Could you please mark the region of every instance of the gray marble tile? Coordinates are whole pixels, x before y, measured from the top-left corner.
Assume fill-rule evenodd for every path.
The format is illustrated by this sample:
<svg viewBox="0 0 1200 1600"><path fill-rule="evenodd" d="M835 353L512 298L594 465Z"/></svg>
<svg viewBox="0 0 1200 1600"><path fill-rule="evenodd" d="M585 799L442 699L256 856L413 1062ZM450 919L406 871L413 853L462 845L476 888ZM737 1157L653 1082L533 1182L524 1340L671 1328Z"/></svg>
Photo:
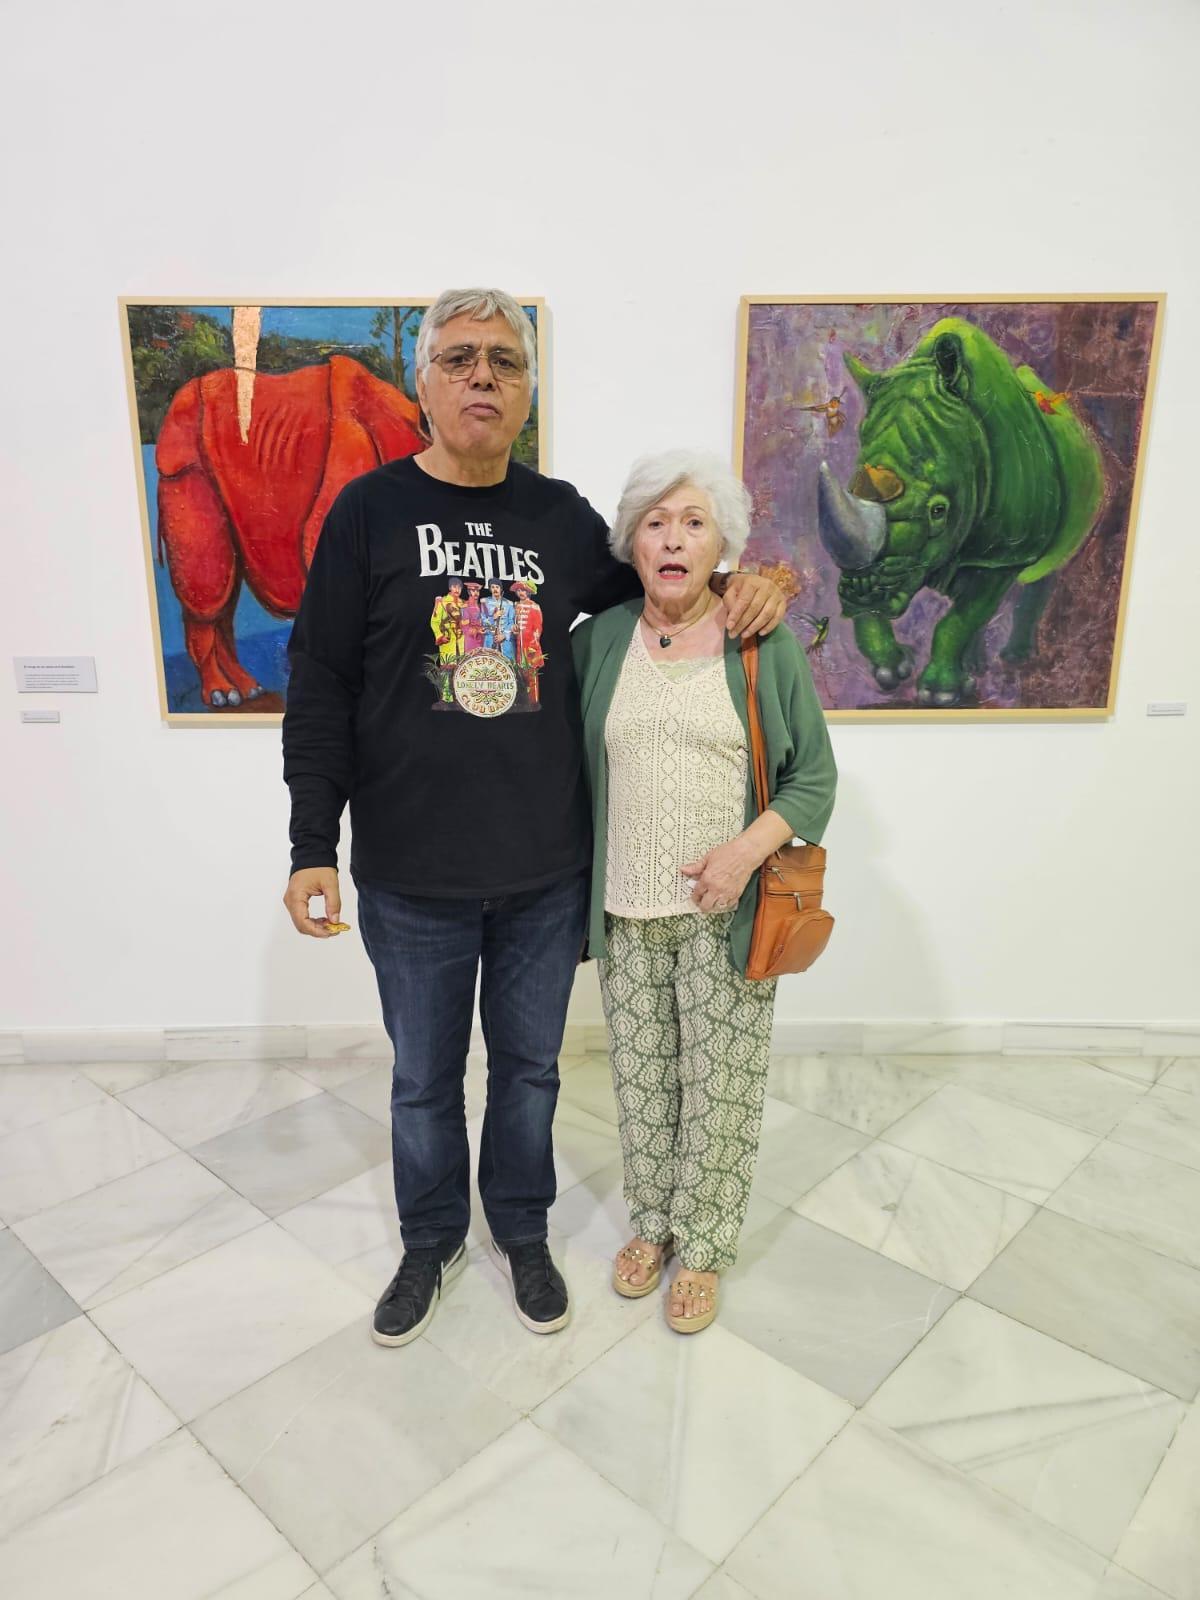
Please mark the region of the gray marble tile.
<svg viewBox="0 0 1200 1600"><path fill-rule="evenodd" d="M1119 1563L1176 1600L1200 1600L1200 1407L1192 1405L1142 1503L1126 1531L1116 1554Z"/></svg>
<svg viewBox="0 0 1200 1600"><path fill-rule="evenodd" d="M611 1066L607 1057L588 1056L563 1076L560 1100L585 1111L615 1128L618 1118Z"/></svg>
<svg viewBox="0 0 1200 1600"><path fill-rule="evenodd" d="M1200 1268L1200 1171L1109 1140L1102 1142L1046 1203L1049 1209Z"/></svg>
<svg viewBox="0 0 1200 1600"><path fill-rule="evenodd" d="M182 1429L21 1528L0 1546L0 1590L7 1600L97 1600L117 1597L127 1600L295 1600L314 1584L316 1575L191 1435Z"/></svg>
<svg viewBox="0 0 1200 1600"><path fill-rule="evenodd" d="M571 1596L573 1600L608 1600L625 1595L665 1600L687 1600L709 1574L710 1564L533 1424L523 1420L324 1577L339 1600L387 1600L412 1594L424 1600L497 1600L497 1596ZM448 1530L470 1528L470 1538L448 1536Z"/></svg>
<svg viewBox="0 0 1200 1600"><path fill-rule="evenodd" d="M1183 1399L1191 1401L1200 1386L1200 1271L1045 1209L1037 1214L968 1291L971 1297Z"/></svg>
<svg viewBox="0 0 1200 1600"><path fill-rule="evenodd" d="M390 1161L371 1168L340 1185L276 1217L276 1222L322 1260L337 1267L385 1246L393 1265L386 1276L390 1277L403 1252Z"/></svg>
<svg viewBox="0 0 1200 1600"><path fill-rule="evenodd" d="M74 1066L44 1063L30 1066L22 1065L0 1067L0 1137L43 1123L63 1114L104 1099L104 1093Z"/></svg>
<svg viewBox="0 0 1200 1600"><path fill-rule="evenodd" d="M1106 1566L1104 1559L1005 1498L914 1447L868 1418L853 1420L782 1497L728 1559L725 1569L756 1596L809 1600L975 1600L1094 1600Z"/></svg>
<svg viewBox="0 0 1200 1600"><path fill-rule="evenodd" d="M515 1423L519 1414L475 1381L423 1338L399 1350L375 1345L356 1324L311 1349L192 1423L193 1431L315 1569L322 1572L347 1555Z"/></svg>
<svg viewBox="0 0 1200 1600"><path fill-rule="evenodd" d="M1182 1058L1167 1060L1158 1081L1163 1086L1200 1096L1200 1058Z"/></svg>
<svg viewBox="0 0 1200 1600"><path fill-rule="evenodd" d="M391 1058L392 1048L382 1023L363 1024L334 1024L308 1025L305 1029L306 1051L299 1052L314 1060L338 1058L360 1059L368 1066L375 1060Z"/></svg>
<svg viewBox="0 0 1200 1600"><path fill-rule="evenodd" d="M391 1145L389 1131L360 1111L327 1094L321 1093L193 1148L192 1155L265 1213L274 1216L330 1189L390 1158Z"/></svg>
<svg viewBox="0 0 1200 1600"><path fill-rule="evenodd" d="M988 1055L954 1057L920 1057L915 1064L966 1088L1101 1136L1108 1133L1142 1097L1144 1088L1089 1061L1069 1056L1028 1057Z"/></svg>
<svg viewBox="0 0 1200 1600"><path fill-rule="evenodd" d="M252 1060L304 1056L308 1053L304 1026L274 1025L252 1025L244 1027L225 1028L165 1029L165 1053L168 1060L211 1061L222 1059Z"/></svg>
<svg viewBox="0 0 1200 1600"><path fill-rule="evenodd" d="M187 1062L168 1062L164 1057L156 1060L134 1061L91 1062L81 1063L78 1068L90 1081L110 1095L117 1096L167 1075L187 1070L191 1064Z"/></svg>
<svg viewBox="0 0 1200 1600"><path fill-rule="evenodd" d="M1161 1084L1148 1091L1113 1131L1111 1136L1114 1141L1181 1164L1200 1171L1200 1096Z"/></svg>
<svg viewBox="0 0 1200 1600"><path fill-rule="evenodd" d="M850 1056L772 1056L767 1091L776 1098L871 1136L878 1133L933 1094L938 1086L926 1075L892 1058Z"/></svg>
<svg viewBox="0 0 1200 1600"><path fill-rule="evenodd" d="M10 1350L78 1316L80 1308L11 1230L0 1233L0 1353Z"/></svg>
<svg viewBox="0 0 1200 1600"><path fill-rule="evenodd" d="M180 1417L190 1420L351 1323L360 1323L366 1340L365 1319L373 1304L274 1224L268 1224L208 1252L91 1311L92 1319Z"/></svg>
<svg viewBox="0 0 1200 1600"><path fill-rule="evenodd" d="M1030 1218L1036 1209L1031 1203L904 1150L878 1140L844 1164L792 1206L796 1212L930 1278L960 1290L966 1288Z"/></svg>
<svg viewBox="0 0 1200 1600"><path fill-rule="evenodd" d="M769 1094L765 1098L754 1182L759 1193L785 1206L790 1205L869 1143L868 1136L838 1123L791 1105Z"/></svg>
<svg viewBox="0 0 1200 1600"><path fill-rule="evenodd" d="M698 1338L681 1339L658 1316L648 1320L536 1409L532 1419L679 1537L714 1562L720 1562L853 1414L851 1406L717 1325Z"/></svg>
<svg viewBox="0 0 1200 1600"><path fill-rule="evenodd" d="M1020 1055L1062 1053L1079 1056L1118 1055L1139 1055L1143 1053L1144 1031L1141 1027L1100 1024L1020 1023L1010 1022L1004 1026L1003 1051Z"/></svg>
<svg viewBox="0 0 1200 1600"><path fill-rule="evenodd" d="M612 1162L620 1148L616 1127L560 1098L556 1112L553 1131L554 1157L558 1188L562 1190L581 1182Z"/></svg>
<svg viewBox="0 0 1200 1600"><path fill-rule="evenodd" d="M1186 1409L1179 1399L967 1298L955 1304L867 1403L865 1411L898 1434L1000 1492L1107 1557L1111 1557L1160 1462Z"/></svg>
<svg viewBox="0 0 1200 1600"><path fill-rule="evenodd" d="M92 1063L111 1061L162 1060L165 1052L163 1029L43 1029L27 1031L22 1035L24 1062L61 1062Z"/></svg>
<svg viewBox="0 0 1200 1600"><path fill-rule="evenodd" d="M329 1092L383 1066L391 1067L391 1054L385 1058L375 1059L351 1055L314 1058L282 1058L280 1063L318 1087Z"/></svg>
<svg viewBox="0 0 1200 1600"><path fill-rule="evenodd" d="M107 1098L0 1139L0 1213L10 1224L175 1153L174 1145L120 1104Z"/></svg>
<svg viewBox="0 0 1200 1600"><path fill-rule="evenodd" d="M264 1215L187 1154L179 1151L163 1160L15 1224L14 1231L85 1309L97 1305L262 1224Z"/></svg>
<svg viewBox="0 0 1200 1600"><path fill-rule="evenodd" d="M321 1093L313 1084L273 1062L254 1060L220 1060L197 1063L125 1093L121 1102L181 1147L191 1147Z"/></svg>
<svg viewBox="0 0 1200 1600"><path fill-rule="evenodd" d="M0 1356L0 1539L175 1431L180 1423L86 1318L79 1317Z"/></svg>
<svg viewBox="0 0 1200 1600"><path fill-rule="evenodd" d="M722 1276L720 1320L724 1327L853 1404L860 1405L957 1298L950 1290L796 1215L786 1211L744 1243L737 1265Z"/></svg>
<svg viewBox="0 0 1200 1600"><path fill-rule="evenodd" d="M1097 1137L953 1084L945 1084L921 1105L886 1130L886 1141L1035 1203L1043 1202L1095 1146Z"/></svg>
<svg viewBox="0 0 1200 1600"><path fill-rule="evenodd" d="M611 1289L611 1267L575 1242L552 1232L550 1242L554 1258L568 1285L571 1298L570 1322L560 1333L542 1337L532 1335L517 1321L509 1282L484 1249L473 1256L464 1274L452 1284L425 1336L459 1366L519 1410L528 1410L542 1401L647 1318L663 1313L654 1295L641 1300L625 1300Z"/></svg>

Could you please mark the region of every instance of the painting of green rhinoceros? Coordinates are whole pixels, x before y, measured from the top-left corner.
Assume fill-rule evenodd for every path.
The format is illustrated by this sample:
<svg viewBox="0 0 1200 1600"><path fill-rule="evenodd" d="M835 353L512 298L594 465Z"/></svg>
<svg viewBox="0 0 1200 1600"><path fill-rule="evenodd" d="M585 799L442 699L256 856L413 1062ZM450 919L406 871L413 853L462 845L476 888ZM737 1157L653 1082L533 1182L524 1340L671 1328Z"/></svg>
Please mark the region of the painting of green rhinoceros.
<svg viewBox="0 0 1200 1600"><path fill-rule="evenodd" d="M763 567L790 569L790 620L809 649L818 686L831 712L1105 715L1112 707L1120 624L1160 304L1156 299L958 303L745 302L743 312L744 390L738 442L755 509L750 553Z"/></svg>

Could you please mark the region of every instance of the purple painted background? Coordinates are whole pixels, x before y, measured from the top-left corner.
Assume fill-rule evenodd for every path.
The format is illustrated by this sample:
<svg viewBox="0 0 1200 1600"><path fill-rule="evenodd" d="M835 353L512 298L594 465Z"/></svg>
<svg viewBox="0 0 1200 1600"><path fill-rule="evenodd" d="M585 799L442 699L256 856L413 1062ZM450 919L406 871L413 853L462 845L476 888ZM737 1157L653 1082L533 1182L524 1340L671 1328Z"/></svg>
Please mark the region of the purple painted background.
<svg viewBox="0 0 1200 1600"><path fill-rule="evenodd" d="M1037 654L1022 666L1010 666L998 658L1011 626L1012 591L983 636L987 668L978 680L979 709L1103 708L1108 700L1119 601L1128 544L1130 502L1140 441L1156 310L1155 302L1073 302L986 304L759 305L750 307L743 474L755 502L747 559L765 564L784 562L796 573L802 590L789 607L788 620L803 644L813 643L814 629L802 614L830 618L828 638L810 657L818 692L827 710L909 709L934 718L940 713L915 705L915 680L928 661L931 630L948 605L944 597L922 589L895 625L896 637L915 650L914 675L895 695L877 687L837 599L838 570L816 537L817 473L823 458L844 486L852 476L864 403L842 360L848 350L876 371L896 365L943 316L960 316L984 330L1015 363L1030 365L1050 392L1063 391L1099 446L1106 485L1105 500L1092 531L1059 577L1039 628ZM801 410L841 394L844 422L835 434L824 414Z"/></svg>

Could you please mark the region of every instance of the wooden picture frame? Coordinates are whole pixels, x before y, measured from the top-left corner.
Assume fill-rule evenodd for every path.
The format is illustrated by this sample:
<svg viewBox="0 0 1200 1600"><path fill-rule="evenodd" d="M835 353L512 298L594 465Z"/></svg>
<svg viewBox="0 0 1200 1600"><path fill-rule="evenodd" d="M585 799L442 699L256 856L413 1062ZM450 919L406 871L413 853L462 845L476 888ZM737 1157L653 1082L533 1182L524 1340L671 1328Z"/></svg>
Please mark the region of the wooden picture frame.
<svg viewBox="0 0 1200 1600"><path fill-rule="evenodd" d="M1166 295L1104 294L745 295L739 306L734 460L754 499L753 528L745 564L769 571L793 591L787 617L810 656L819 693L830 721L1103 720L1114 713ZM1018 516L1015 490L1006 506L993 491L1025 481L1043 515ZM954 626L935 639L938 622L954 607ZM956 667L952 656L959 634L970 640ZM956 600L923 581L932 578L955 590ZM955 516L959 523L939 528L928 518ZM1011 584L985 616L1008 571ZM862 450L858 430L874 404Z"/></svg>
<svg viewBox="0 0 1200 1600"><path fill-rule="evenodd" d="M184 537L164 556L159 518L158 455L166 453L172 492L205 499L199 514L231 524L226 501L238 466L213 448L212 431L219 426L226 443L239 432L243 446L253 438L258 454L237 480L256 501L280 542L280 563L292 566L305 518L316 528L342 481L418 448L419 410L406 382L420 315L435 298L274 298L121 296L119 314L161 715L169 726L278 726L282 719L286 636L294 610L288 597L281 610L254 593L240 544L233 553L232 597L221 626L199 635L193 620L184 649L185 606L178 590L191 580ZM513 453L544 473L549 467L549 331L545 300L537 296L519 298L536 322L538 377L530 419ZM233 703L206 705L196 662L210 645L259 691ZM254 647L258 665L272 667L271 689L262 670L248 671L239 654L252 637L237 630L239 618L261 623ZM282 434L291 447L275 477L261 461ZM307 564L276 584L274 594L287 586L297 605ZM211 591L211 552L205 547L194 559ZM273 444L259 444L277 397Z"/></svg>

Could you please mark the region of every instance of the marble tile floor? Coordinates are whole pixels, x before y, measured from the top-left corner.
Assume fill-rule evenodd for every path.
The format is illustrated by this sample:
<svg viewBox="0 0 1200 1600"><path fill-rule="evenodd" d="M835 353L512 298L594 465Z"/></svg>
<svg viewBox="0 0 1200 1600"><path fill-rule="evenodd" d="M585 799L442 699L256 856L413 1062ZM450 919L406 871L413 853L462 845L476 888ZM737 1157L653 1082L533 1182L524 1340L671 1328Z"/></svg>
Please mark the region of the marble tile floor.
<svg viewBox="0 0 1200 1600"><path fill-rule="evenodd" d="M380 1350L368 1337L369 1312L399 1257L389 1166L387 1067L375 1059L192 1060L181 1050L160 1061L0 1064L0 1594L7 1600L212 1600L522 1600L528 1596L666 1600L1200 1600L1200 1059L1163 1057L1132 1072L1123 1056L781 1055L773 1059L758 1170L737 1266L725 1276L719 1323L693 1340L665 1328L661 1295L625 1302L609 1288L610 1256L626 1235L615 1107L603 1054L565 1056L557 1135L560 1194L551 1216L553 1248L573 1290L573 1322L559 1335L539 1340L517 1324L476 1206L469 1263L422 1340L403 1350ZM477 1154L484 1100L483 1063L472 1057L466 1095L471 1148Z"/></svg>

